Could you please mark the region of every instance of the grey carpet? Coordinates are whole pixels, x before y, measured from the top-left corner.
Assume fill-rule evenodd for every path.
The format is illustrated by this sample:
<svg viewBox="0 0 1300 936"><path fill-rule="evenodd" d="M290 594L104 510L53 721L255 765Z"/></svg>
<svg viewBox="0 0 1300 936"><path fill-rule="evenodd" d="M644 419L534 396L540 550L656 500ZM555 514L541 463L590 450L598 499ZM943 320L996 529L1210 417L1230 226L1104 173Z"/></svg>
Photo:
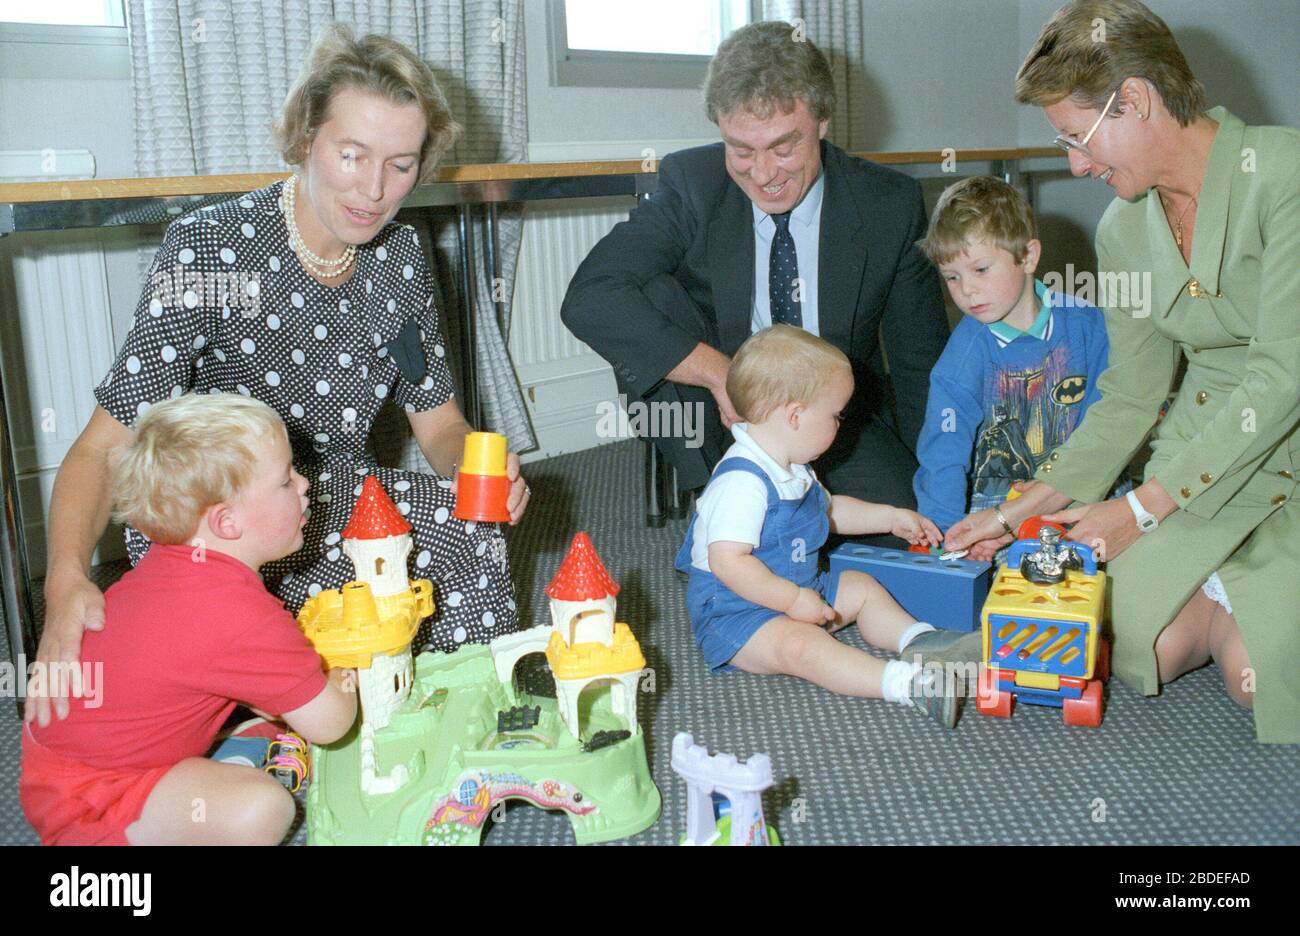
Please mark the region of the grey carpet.
<svg viewBox="0 0 1300 936"><path fill-rule="evenodd" d="M523 621L541 624L547 613L543 591L573 533L585 528L621 588L618 614L636 632L654 676L654 691L641 694L640 709L654 776L663 796L663 816L654 827L627 841L639 844L675 844L684 829L685 787L668 766L673 733L685 729L712 751L770 754L778 784L764 796L766 814L787 844L1138 844L1300 844L1300 748L1256 744L1251 716L1231 703L1212 667L1189 674L1149 700L1113 682L1101 729L1065 728L1057 710L1020 705L1010 721L979 716L970 707L956 730L948 733L912 711L874 701L845 699L789 678L710 675L693 643L683 604L684 588L671 567L686 521L651 530L642 522L640 444L626 441L528 466L534 506L523 524L509 535ZM21 815L16 798L19 729L11 701L0 703L0 843L33 843L36 837ZM515 804L485 835L485 844L562 844L574 841L563 816ZM102 585L122 574L119 566L100 570Z"/></svg>

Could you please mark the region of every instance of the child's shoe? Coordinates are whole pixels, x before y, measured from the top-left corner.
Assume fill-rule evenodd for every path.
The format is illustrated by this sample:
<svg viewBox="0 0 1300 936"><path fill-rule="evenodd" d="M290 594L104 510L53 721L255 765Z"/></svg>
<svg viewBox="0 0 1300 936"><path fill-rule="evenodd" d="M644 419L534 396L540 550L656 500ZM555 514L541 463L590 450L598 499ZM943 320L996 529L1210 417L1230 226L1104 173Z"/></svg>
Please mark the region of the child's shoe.
<svg viewBox="0 0 1300 936"><path fill-rule="evenodd" d="M264 770L272 775L291 793L296 793L308 778L310 771L310 756L308 743L294 732L280 733L270 745Z"/></svg>
<svg viewBox="0 0 1300 936"><path fill-rule="evenodd" d="M958 719L961 697L960 680L945 680L945 670L931 665L917 673L911 684L911 698L913 706L919 711L923 711L935 719L944 727L950 729L954 728ZM953 684L945 685L948 681Z"/></svg>
<svg viewBox="0 0 1300 936"><path fill-rule="evenodd" d="M981 631L961 632L946 630L935 630L921 634L908 643L900 655L902 660L919 663L923 667L932 668L936 666L948 669L948 664L965 664L951 667L957 674L983 662L983 640Z"/></svg>

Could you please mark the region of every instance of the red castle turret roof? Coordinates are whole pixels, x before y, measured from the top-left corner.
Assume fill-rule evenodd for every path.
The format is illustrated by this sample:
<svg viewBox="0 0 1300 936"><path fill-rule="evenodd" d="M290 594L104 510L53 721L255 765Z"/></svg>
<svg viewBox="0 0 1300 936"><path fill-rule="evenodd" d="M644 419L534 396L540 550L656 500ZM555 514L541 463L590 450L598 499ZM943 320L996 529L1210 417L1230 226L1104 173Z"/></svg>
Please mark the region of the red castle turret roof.
<svg viewBox="0 0 1300 936"><path fill-rule="evenodd" d="M611 577L592 544L586 532L579 532L574 537L564 560L546 589L546 595L551 599L574 601L601 599L617 595L621 588Z"/></svg>
<svg viewBox="0 0 1300 936"><path fill-rule="evenodd" d="M341 534L347 539L371 540L400 535L411 531L412 527L399 512L391 499L373 475L367 475L363 481L362 490L348 523Z"/></svg>

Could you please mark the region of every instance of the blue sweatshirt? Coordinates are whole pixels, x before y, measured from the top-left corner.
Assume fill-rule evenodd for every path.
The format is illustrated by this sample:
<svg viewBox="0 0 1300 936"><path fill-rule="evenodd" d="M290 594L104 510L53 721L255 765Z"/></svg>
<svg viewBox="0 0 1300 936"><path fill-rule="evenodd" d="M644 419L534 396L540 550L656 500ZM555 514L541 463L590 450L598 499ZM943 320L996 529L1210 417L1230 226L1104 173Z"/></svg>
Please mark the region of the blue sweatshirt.
<svg viewBox="0 0 1300 936"><path fill-rule="evenodd" d="M913 479L918 511L945 531L968 513L1003 503L1013 481L1031 479L1038 468L1080 423L1087 408L1099 397L1095 383L1108 362L1108 341L1102 313L1096 307L1057 293L1045 294L1052 310L1043 339L1024 333L1006 343L991 328L965 316L957 326L931 373L927 412L917 451L920 468Z"/></svg>

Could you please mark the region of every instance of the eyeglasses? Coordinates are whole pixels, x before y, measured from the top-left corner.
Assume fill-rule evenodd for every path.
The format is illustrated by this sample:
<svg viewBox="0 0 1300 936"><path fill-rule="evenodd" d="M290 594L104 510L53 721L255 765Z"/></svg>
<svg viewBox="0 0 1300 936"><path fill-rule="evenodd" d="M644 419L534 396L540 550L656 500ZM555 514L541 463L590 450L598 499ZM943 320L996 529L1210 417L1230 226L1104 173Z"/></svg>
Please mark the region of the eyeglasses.
<svg viewBox="0 0 1300 936"><path fill-rule="evenodd" d="M1053 143L1068 154L1072 150L1078 152L1089 160L1095 159L1086 146L1103 121L1108 115L1118 93L1118 87L1109 97L1098 118L1084 137L1077 142L1069 139L1064 135L1059 134L1054 138Z"/></svg>

